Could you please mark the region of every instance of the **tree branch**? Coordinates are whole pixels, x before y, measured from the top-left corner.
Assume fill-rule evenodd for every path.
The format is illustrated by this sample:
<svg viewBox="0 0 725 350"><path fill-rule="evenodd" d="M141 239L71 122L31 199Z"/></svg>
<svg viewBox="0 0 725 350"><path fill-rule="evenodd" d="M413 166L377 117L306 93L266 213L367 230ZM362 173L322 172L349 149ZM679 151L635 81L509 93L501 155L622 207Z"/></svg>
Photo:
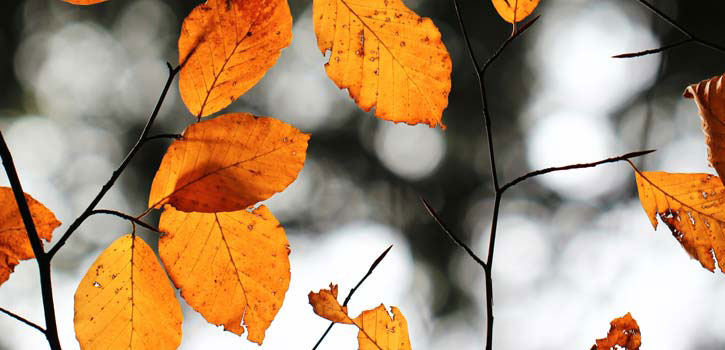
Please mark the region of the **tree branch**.
<svg viewBox="0 0 725 350"><path fill-rule="evenodd" d="M73 221L61 238L48 252L49 260L53 258L58 251L85 220L90 216L97 205L105 195L113 186L135 155L146 141L150 130L159 112L174 78L179 71L181 66L173 67L167 62L169 73L168 78L156 105L147 122L138 140L121 164L113 173L111 177L101 189L100 191L80 216Z"/></svg>
<svg viewBox="0 0 725 350"><path fill-rule="evenodd" d="M352 296L362 284L373 272L378 265L382 261L393 246L391 244L386 250L381 253L378 257L372 264L367 272L357 284L350 291L341 306L346 307ZM335 322L331 322L326 330L311 350L316 350L330 331L333 326L334 326Z"/></svg>
<svg viewBox="0 0 725 350"><path fill-rule="evenodd" d="M647 8L657 16L685 35L686 39L654 49L646 50L638 52L621 54L613 56L613 58L627 58L638 57L658 53L677 47L681 46L687 43L693 42L705 47L724 53L725 53L725 47L720 45L700 38L696 36L688 30L686 29L675 20L664 13L646 0L637 0L639 3Z"/></svg>
<svg viewBox="0 0 725 350"><path fill-rule="evenodd" d="M38 330L39 331L44 334L46 333L45 329L44 329L38 325L20 316L4 308L0 307L0 312L4 313L9 316L25 324Z"/></svg>
<svg viewBox="0 0 725 350"><path fill-rule="evenodd" d="M534 177L554 172L561 171L594 167L602 164L622 161L642 156L653 152L656 150L647 150L643 151L640 151L628 153L623 155L589 163L583 163L557 167L551 167L530 172L515 179L506 184L501 188L501 192L503 192L519 183Z"/></svg>
<svg viewBox="0 0 725 350"><path fill-rule="evenodd" d="M457 237L456 237L439 216L428 202L420 195L419 198L429 214L433 217L436 222L446 234L450 240L460 247L478 264L485 270L486 268L486 263L475 254L470 247L469 247L462 241Z"/></svg>
<svg viewBox="0 0 725 350"><path fill-rule="evenodd" d="M41 288L41 293L46 326L44 333L51 349L56 350L60 350L61 346L58 335L53 297L50 264L50 256L44 250L30 211L22 186L17 173L11 153L0 130L0 157L7 175L31 245L38 266Z"/></svg>
<svg viewBox="0 0 725 350"><path fill-rule="evenodd" d="M138 218L134 217L118 211L102 209L98 209L92 211L89 216L99 214L103 214L116 216L131 222L147 229L159 233L163 233L159 229L151 225L144 222Z"/></svg>

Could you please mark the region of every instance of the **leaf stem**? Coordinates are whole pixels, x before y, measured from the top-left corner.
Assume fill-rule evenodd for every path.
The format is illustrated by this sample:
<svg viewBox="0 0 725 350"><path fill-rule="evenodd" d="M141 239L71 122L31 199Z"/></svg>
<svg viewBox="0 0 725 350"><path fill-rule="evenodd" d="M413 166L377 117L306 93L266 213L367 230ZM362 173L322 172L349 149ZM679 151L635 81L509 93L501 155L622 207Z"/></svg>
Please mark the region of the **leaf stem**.
<svg viewBox="0 0 725 350"><path fill-rule="evenodd" d="M38 330L39 331L44 334L46 333L45 329L34 323L4 308L0 307L0 312L4 313L9 316L25 324Z"/></svg>
<svg viewBox="0 0 725 350"><path fill-rule="evenodd" d="M112 188L115 183L144 143L148 140L148 135L153 124L159 112L174 78L179 71L181 66L173 67L167 62L167 66L169 73L168 78L156 105L147 122L138 140L117 169L113 173L110 179L103 186L100 191L80 216L73 221L61 238L52 248L48 253L49 260L53 258L58 251L78 228L92 213L95 208L108 191Z"/></svg>
<svg viewBox="0 0 725 350"><path fill-rule="evenodd" d="M621 54L613 56L613 58L630 58L643 56L658 53L693 42L705 47L724 53L725 53L725 46L720 45L700 38L696 36L691 32L685 28L675 20L664 13L646 0L636 0L642 5L647 8L657 16L669 24L678 31L685 35L686 39L654 49L651 49L637 52Z"/></svg>
<svg viewBox="0 0 725 350"><path fill-rule="evenodd" d="M371 265L367 272L357 284L350 291L341 306L346 307L352 296L367 278L372 274L375 269L379 264L386 256L393 246L391 245L377 257L375 261ZM330 331L333 326L334 326L335 322L331 322L328 327L314 346L311 350L316 350Z"/></svg>
<svg viewBox="0 0 725 350"><path fill-rule="evenodd" d="M61 346L58 335L52 289L52 285L50 265L50 256L44 250L30 211L22 186L17 173L11 153L0 130L0 157L7 175L31 245L38 266L41 288L41 293L46 326L44 333L51 350L60 350Z"/></svg>
<svg viewBox="0 0 725 350"><path fill-rule="evenodd" d="M119 217L128 221L135 225L138 225L147 229L159 233L163 233L159 229L151 225L144 222L138 218L132 216L118 211L102 209L98 209L92 211L90 215L103 214L115 216Z"/></svg>

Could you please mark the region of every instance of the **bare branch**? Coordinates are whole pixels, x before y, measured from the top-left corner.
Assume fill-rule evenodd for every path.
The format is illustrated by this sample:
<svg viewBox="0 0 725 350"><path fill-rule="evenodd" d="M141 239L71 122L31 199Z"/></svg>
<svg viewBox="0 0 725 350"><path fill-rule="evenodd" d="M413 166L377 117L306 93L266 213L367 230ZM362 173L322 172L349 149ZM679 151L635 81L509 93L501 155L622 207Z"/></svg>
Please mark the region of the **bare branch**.
<svg viewBox="0 0 725 350"><path fill-rule="evenodd" d="M25 324L38 330L39 331L44 334L46 333L45 329L44 329L38 325L20 316L4 308L0 307L0 312L4 313L9 316Z"/></svg>
<svg viewBox="0 0 725 350"><path fill-rule="evenodd" d="M419 198L426 209L430 215L434 218L437 223L446 234L454 243L460 247L478 264L485 270L486 268L486 263L475 254L470 247L469 247L462 241L457 237L451 231L432 207L421 195Z"/></svg>
<svg viewBox="0 0 725 350"><path fill-rule="evenodd" d="M93 210L90 215L103 214L116 216L126 220L132 223L132 224L136 224L147 229L159 233L163 233L159 229L151 225L144 222L138 218L134 217L118 211L102 209Z"/></svg>

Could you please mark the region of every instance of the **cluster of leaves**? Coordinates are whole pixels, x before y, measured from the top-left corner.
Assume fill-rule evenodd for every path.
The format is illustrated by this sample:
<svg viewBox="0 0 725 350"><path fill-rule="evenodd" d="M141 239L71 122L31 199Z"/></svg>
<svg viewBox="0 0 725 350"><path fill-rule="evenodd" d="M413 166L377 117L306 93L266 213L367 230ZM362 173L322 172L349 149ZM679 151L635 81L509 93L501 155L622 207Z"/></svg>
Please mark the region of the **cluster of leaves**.
<svg viewBox="0 0 725 350"><path fill-rule="evenodd" d="M280 120L243 113L215 115L256 85L292 41L292 18L287 0L210 0L198 6L184 19L179 38L179 90L186 107L196 120L169 147L152 182L147 209L132 220L137 222L152 210L161 210L159 252L161 263L148 245L132 231L107 247L88 270L75 293L75 333L83 349L141 348L176 349L181 341L182 313L167 274L186 302L209 322L241 336L246 330L248 340L260 344L283 302L290 282L289 244L283 228L268 208L258 203L285 189L297 176L304 164L309 136ZM375 116L388 121L444 127L442 117L451 87L451 58L434 23L407 8L401 0L313 0L314 29L321 54L330 53L325 72L340 89L345 89L363 111L375 109ZM654 227L659 215L689 254L712 272L716 261L725 272L725 217L721 214L725 201L725 188L719 177L707 174L674 174L634 170L642 204ZM392 307L392 318L383 303L353 318L347 311L348 297L342 305L337 301L338 286L332 285L308 296L314 312L329 321L358 327L359 349L411 349L406 319L398 308ZM725 168L725 93L721 76L687 87L684 96L695 99L700 111L711 163L722 178ZM18 261L35 257L11 188L0 188L0 283L6 281ZM629 313L612 321L608 337L597 340L592 349L640 349L641 339L638 325ZM515 25L536 10L539 0L491 0L500 16L515 27L512 38L519 34ZM53 230L60 225L50 210L26 195L39 238L50 240ZM106 0L63 0L75 5L92 5ZM499 192L533 175L527 175L504 186Z"/></svg>

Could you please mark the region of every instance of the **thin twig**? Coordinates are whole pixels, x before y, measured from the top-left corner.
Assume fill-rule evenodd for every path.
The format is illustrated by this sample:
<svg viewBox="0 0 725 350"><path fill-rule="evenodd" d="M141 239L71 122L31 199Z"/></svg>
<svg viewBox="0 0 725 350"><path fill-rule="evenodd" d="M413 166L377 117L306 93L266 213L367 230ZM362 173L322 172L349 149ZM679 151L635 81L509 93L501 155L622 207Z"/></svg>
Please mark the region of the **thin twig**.
<svg viewBox="0 0 725 350"><path fill-rule="evenodd" d="M46 326L45 334L48 344L52 350L60 350L61 346L58 335L54 304L52 286L50 263L50 257L44 250L30 211L11 153L6 143L1 131L0 132L0 156L14 195L19 210L38 266L39 277L41 286L41 294Z"/></svg>
<svg viewBox="0 0 725 350"><path fill-rule="evenodd" d="M386 250L381 253L378 257L372 264L365 275L362 278L350 291L341 306L346 307L352 296L362 284L373 272L378 265L382 261L393 246L391 244ZM330 331L333 326L334 326L335 322L331 322L326 330L311 350L315 350L321 343Z"/></svg>
<svg viewBox="0 0 725 350"><path fill-rule="evenodd" d="M9 316L25 324L38 330L39 331L44 334L46 333L45 329L34 323L4 308L0 307L0 312L4 313Z"/></svg>
<svg viewBox="0 0 725 350"><path fill-rule="evenodd" d="M420 195L419 198L424 206L428 212L434 219L441 228L446 234L453 242L464 250L471 258L483 268L486 269L486 263L475 254L470 247L469 247L462 241L457 237L456 237L439 216L428 202Z"/></svg>
<svg viewBox="0 0 725 350"><path fill-rule="evenodd" d="M636 0L641 4L646 7L657 16L685 35L686 39L658 48L632 53L628 53L612 56L615 58L627 58L638 57L661 52L677 47L681 46L687 43L693 42L705 47L724 53L725 53L725 47L710 41L705 40L694 35L693 33L686 29L675 20L664 13L646 0Z"/></svg>
<svg viewBox="0 0 725 350"><path fill-rule="evenodd" d="M102 209L98 209L92 211L90 215L103 214L116 216L126 220L132 223L132 224L136 224L147 229L159 233L163 233L159 229L149 224L148 224L137 218L118 211Z"/></svg>
<svg viewBox="0 0 725 350"><path fill-rule="evenodd" d="M49 259L51 259L85 220L90 216L97 205L105 195L113 186L135 155L146 141L149 132L159 112L174 78L180 69L180 65L174 68L168 63L167 64L169 73L167 81L155 107L148 120L138 140L121 164L113 173L111 177L92 201L80 216L74 220L60 239L52 248L48 253Z"/></svg>
<svg viewBox="0 0 725 350"><path fill-rule="evenodd" d="M515 179L507 183L501 189L501 193L521 182L534 177L554 172L561 171L594 167L602 164L622 161L642 156L653 152L656 150L646 150L644 151L640 151L628 153L623 155L589 163L585 163L575 164L558 167L551 167L530 172Z"/></svg>

